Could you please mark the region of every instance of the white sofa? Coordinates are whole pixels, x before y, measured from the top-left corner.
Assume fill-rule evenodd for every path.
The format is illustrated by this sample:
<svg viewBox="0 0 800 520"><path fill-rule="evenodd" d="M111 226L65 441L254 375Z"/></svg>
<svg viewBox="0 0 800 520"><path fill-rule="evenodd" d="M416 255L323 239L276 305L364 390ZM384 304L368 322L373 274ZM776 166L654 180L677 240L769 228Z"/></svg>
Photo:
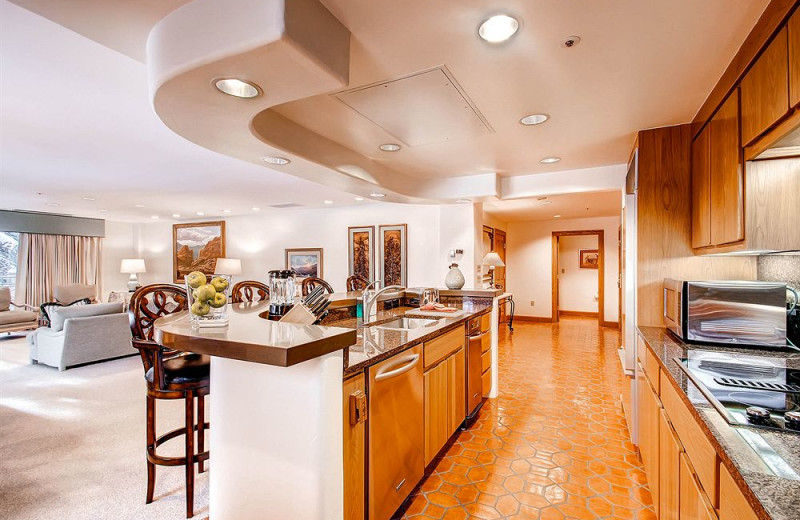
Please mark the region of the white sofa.
<svg viewBox="0 0 800 520"><path fill-rule="evenodd" d="M56 308L52 309L50 327L41 327L28 336L31 363L40 363L55 367L62 371L71 366L136 354L137 352L132 346L128 314L123 311L122 302Z"/></svg>

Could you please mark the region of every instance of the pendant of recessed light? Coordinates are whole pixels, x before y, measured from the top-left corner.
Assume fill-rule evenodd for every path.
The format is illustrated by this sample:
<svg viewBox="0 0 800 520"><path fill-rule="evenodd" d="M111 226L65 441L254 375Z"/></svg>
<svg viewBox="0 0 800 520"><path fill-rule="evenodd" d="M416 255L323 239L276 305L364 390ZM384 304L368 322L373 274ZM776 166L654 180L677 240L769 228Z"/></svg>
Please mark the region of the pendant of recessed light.
<svg viewBox="0 0 800 520"><path fill-rule="evenodd" d="M478 29L478 33L481 38L487 42L495 44L504 42L510 39L519 29L519 21L515 17L504 14L499 14L490 17L481 23Z"/></svg>

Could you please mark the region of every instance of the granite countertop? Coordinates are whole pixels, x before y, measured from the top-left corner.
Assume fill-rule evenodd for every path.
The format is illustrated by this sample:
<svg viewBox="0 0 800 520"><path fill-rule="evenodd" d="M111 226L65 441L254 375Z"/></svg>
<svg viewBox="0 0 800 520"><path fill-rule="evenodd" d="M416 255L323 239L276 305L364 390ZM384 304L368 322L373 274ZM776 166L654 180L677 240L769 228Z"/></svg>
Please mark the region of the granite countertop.
<svg viewBox="0 0 800 520"><path fill-rule="evenodd" d="M759 517L765 520L797 520L800 516L800 435L785 432L730 425L686 375L674 360L688 357L690 351L714 352L733 356L757 356L783 360L788 368L800 368L800 354L756 349L729 348L687 344L669 333L666 329L657 327L639 327L640 333L658 359L669 379L714 446L718 455Z"/></svg>
<svg viewBox="0 0 800 520"><path fill-rule="evenodd" d="M453 316L444 316L440 313L436 314L427 314L414 307L400 307L393 309L379 311L376 317L365 327L354 318L330 322L330 325L338 327L357 328L357 341L345 350L344 363L344 375L346 376L362 371L366 368L403 351L458 327L471 318L490 312L492 307L491 302L465 299L462 304L448 303L449 306L457 308L464 311ZM427 317L442 320L436 326L407 330L388 329L381 328L380 325L395 318L404 316L407 311L417 311L413 317Z"/></svg>
<svg viewBox="0 0 800 520"><path fill-rule="evenodd" d="M202 328L192 327L188 311L183 311L160 318L155 321L155 340L162 345L182 351L285 367L291 366L347 347L356 343L356 331L352 329L328 326L291 324L268 320L259 315L269 310L269 301L254 303L229 304L228 309L229 326L217 328Z"/></svg>
<svg viewBox="0 0 800 520"><path fill-rule="evenodd" d="M488 298L499 297L503 290L495 289L464 289L454 290L443 288L438 288L440 297ZM349 291L347 292L339 292L328 295L330 303L329 309L353 306L357 304L362 295L362 291ZM425 288L417 287L411 287L403 290L399 290L395 292L389 292L379 295L378 300L381 301L405 297L418 297ZM511 294L505 293L504 296Z"/></svg>

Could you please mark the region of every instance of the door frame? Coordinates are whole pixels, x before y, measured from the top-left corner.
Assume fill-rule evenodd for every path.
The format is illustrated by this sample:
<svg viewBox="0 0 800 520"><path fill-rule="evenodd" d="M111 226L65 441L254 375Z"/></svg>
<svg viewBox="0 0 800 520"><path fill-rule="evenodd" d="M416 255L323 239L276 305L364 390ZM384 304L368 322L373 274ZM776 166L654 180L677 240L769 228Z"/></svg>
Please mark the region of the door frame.
<svg viewBox="0 0 800 520"><path fill-rule="evenodd" d="M559 321L558 312L558 295L559 291L558 280L558 271L559 267L558 256L558 241L560 236L572 236L595 235L598 237L598 324L602 326L605 322L604 307L604 268L605 262L604 239L604 230L581 230L579 231L552 231L552 242L551 283L552 322L556 323Z"/></svg>

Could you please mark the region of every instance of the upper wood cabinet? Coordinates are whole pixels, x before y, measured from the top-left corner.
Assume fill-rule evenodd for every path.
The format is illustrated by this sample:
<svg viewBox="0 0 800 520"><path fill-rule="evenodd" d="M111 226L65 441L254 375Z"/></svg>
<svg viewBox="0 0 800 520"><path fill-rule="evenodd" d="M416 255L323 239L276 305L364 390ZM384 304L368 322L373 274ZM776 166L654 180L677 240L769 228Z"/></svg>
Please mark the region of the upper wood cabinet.
<svg viewBox="0 0 800 520"><path fill-rule="evenodd" d="M790 106L794 108L800 105L800 10L797 10L791 18L788 24L788 46L789 74Z"/></svg>
<svg viewBox="0 0 800 520"><path fill-rule="evenodd" d="M692 248L722 245L744 240L744 183L742 154L739 136L739 90L735 90L723 104L709 123L692 144Z"/></svg>
<svg viewBox="0 0 800 520"><path fill-rule="evenodd" d="M741 83L742 109L742 144L749 144L786 114L789 109L789 87L788 28L784 27L766 49L743 79Z"/></svg>

